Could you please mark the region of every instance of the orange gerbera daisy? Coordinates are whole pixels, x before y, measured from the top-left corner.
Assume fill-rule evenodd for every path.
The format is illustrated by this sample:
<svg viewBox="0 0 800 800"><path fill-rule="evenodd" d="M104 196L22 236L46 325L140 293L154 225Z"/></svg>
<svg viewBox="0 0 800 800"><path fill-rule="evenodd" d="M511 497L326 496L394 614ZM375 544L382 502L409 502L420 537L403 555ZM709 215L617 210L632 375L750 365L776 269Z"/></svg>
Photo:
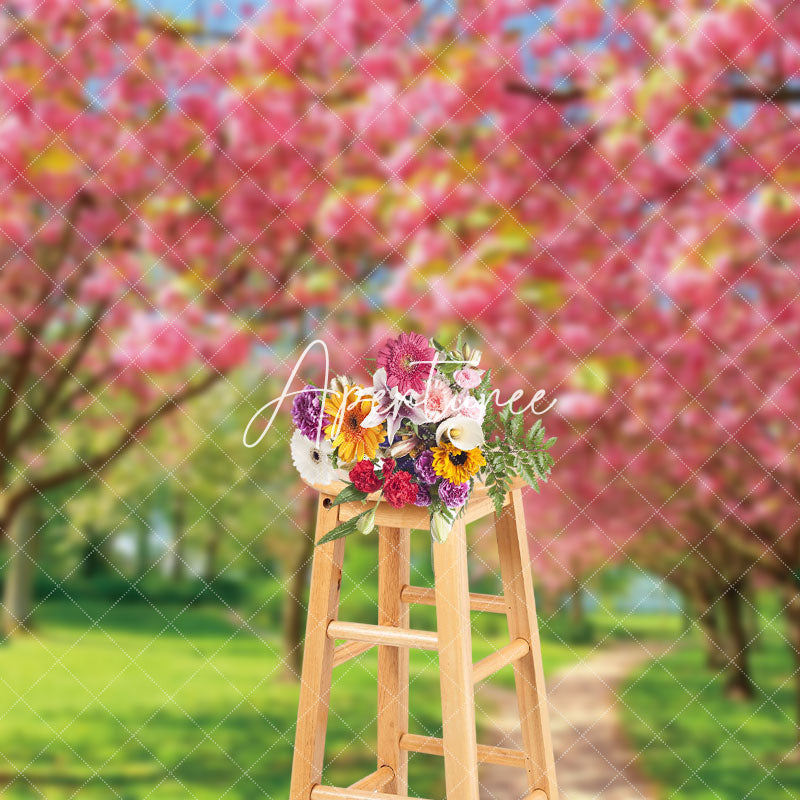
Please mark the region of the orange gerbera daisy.
<svg viewBox="0 0 800 800"><path fill-rule="evenodd" d="M339 462L347 463L360 460L365 456L374 458L378 447L385 437L385 428L384 424L368 428L362 427L361 423L367 416L372 408L373 402L372 397L363 395L363 387L344 387L344 391L327 395L325 406L325 412L332 420L325 428L325 434L332 442L333 447L338 449Z"/></svg>

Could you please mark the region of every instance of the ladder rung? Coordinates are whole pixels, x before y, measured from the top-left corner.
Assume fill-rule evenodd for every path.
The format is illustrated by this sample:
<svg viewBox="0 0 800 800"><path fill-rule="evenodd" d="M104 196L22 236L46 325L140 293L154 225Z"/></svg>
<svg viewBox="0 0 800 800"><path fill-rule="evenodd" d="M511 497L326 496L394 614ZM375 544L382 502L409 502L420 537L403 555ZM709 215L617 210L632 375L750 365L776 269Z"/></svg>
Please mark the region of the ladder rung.
<svg viewBox="0 0 800 800"><path fill-rule="evenodd" d="M526 656L530 651L529 643L521 638L515 638L510 644L506 645L473 665L473 682L478 683L508 665Z"/></svg>
<svg viewBox="0 0 800 800"><path fill-rule="evenodd" d="M495 764L526 769L527 759L523 751L501 747L477 744L478 762L484 764ZM404 734L400 740L400 747L403 751L433 755L443 756L444 752L443 740L441 738L424 736L413 734ZM538 800L535 796L532 800Z"/></svg>
<svg viewBox="0 0 800 800"><path fill-rule="evenodd" d="M333 666L336 667L370 650L374 645L364 642L358 642L352 641L339 646L335 648L334 653Z"/></svg>
<svg viewBox="0 0 800 800"><path fill-rule="evenodd" d="M417 800L419 799L393 794L389 794L365 790L361 790L350 788L344 789L321 785L315 785L311 792L311 800Z"/></svg>
<svg viewBox="0 0 800 800"><path fill-rule="evenodd" d="M353 789L367 791L379 791L384 789L389 782L393 779L395 774L393 769L387 765L383 765L374 772L351 785L348 789Z"/></svg>
<svg viewBox="0 0 800 800"><path fill-rule="evenodd" d="M342 621L333 621L328 625L327 632L328 638L369 643L373 645L380 645L432 650L438 650L438 637L436 632L408 629L394 627Z"/></svg>
<svg viewBox="0 0 800 800"><path fill-rule="evenodd" d="M504 598L500 596L476 593L470 593L470 610L502 614L506 614L506 607ZM436 606L435 589L406 585L401 591L401 601L408 603Z"/></svg>

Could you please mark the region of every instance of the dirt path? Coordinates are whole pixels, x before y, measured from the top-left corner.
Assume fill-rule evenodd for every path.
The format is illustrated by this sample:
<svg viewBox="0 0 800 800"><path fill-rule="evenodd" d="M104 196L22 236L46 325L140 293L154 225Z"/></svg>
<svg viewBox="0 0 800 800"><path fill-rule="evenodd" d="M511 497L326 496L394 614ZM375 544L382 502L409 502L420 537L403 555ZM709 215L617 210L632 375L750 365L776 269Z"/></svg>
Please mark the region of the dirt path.
<svg viewBox="0 0 800 800"><path fill-rule="evenodd" d="M623 734L619 719L615 693L621 683L636 669L659 654L660 648L636 643L625 643L602 650L585 661L558 673L549 679L550 717L561 800L655 800L656 794L636 767L633 753ZM491 723L487 717L482 722L482 740L510 747L520 747L516 699L514 691L485 684L477 700L483 710L491 713ZM488 765L481 770L482 797L486 800L518 800L525 795L526 789L521 771Z"/></svg>

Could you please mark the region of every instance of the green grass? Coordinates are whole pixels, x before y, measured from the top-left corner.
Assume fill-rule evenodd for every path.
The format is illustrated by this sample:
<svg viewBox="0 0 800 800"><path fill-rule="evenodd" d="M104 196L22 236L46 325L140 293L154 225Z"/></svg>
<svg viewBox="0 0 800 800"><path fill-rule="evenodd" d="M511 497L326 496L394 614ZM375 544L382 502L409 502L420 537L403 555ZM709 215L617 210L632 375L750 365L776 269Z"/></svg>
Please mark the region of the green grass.
<svg viewBox="0 0 800 800"><path fill-rule="evenodd" d="M49 800L113 798L197 799L287 798L298 689L282 672L278 639L258 636L232 626L220 610L135 607L108 609L98 604L82 610L69 603L50 603L40 611L36 633L0 649L0 792L10 800L45 797ZM375 657L372 653L340 667L334 675L325 778L335 785L346 785L374 769ZM437 660L432 653L413 654L411 690L411 731L440 735L440 714ZM411 766L411 792L435 799L443 794L441 761L434 757L414 756ZM507 640L496 617L481 615L476 620L475 659ZM548 671L579 658L582 650L546 642L543 653ZM498 678L510 685L510 669Z"/></svg>
<svg viewBox="0 0 800 800"><path fill-rule="evenodd" d="M661 798L673 800L792 800L800 796L800 766L785 760L795 741L794 724L793 659L787 644L774 629L764 631L753 654L753 674L759 685L758 695L753 701L735 702L724 697L722 678L706 669L704 652L699 641L692 636L686 645L641 670L628 684L622 696L625 723L635 752L640 752L639 765L662 787Z"/></svg>

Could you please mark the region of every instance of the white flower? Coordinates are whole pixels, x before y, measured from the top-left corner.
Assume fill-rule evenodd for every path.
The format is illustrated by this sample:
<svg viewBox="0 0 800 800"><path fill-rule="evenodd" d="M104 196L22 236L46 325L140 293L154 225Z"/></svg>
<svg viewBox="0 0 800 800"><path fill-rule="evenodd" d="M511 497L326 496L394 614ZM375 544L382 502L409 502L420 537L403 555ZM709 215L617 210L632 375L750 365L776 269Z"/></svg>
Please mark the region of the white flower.
<svg viewBox="0 0 800 800"><path fill-rule="evenodd" d="M314 442L305 437L300 430L295 430L291 438L290 447L293 464L304 481L310 484L325 485L329 484L337 479L331 461L332 447L329 441L323 440L318 449Z"/></svg>
<svg viewBox="0 0 800 800"><path fill-rule="evenodd" d="M470 450L484 444L484 438L481 425L475 420L462 415L458 415L446 420L439 424L436 431L436 441L439 445L445 435L453 445L462 450Z"/></svg>
<svg viewBox="0 0 800 800"><path fill-rule="evenodd" d="M477 368L482 358L482 352L479 350L473 350L469 346L465 346L464 350L465 364L466 367Z"/></svg>
<svg viewBox="0 0 800 800"><path fill-rule="evenodd" d="M397 442L390 447L389 453L392 458L399 458L409 454L421 443L418 437L411 435L398 442Z"/></svg>

